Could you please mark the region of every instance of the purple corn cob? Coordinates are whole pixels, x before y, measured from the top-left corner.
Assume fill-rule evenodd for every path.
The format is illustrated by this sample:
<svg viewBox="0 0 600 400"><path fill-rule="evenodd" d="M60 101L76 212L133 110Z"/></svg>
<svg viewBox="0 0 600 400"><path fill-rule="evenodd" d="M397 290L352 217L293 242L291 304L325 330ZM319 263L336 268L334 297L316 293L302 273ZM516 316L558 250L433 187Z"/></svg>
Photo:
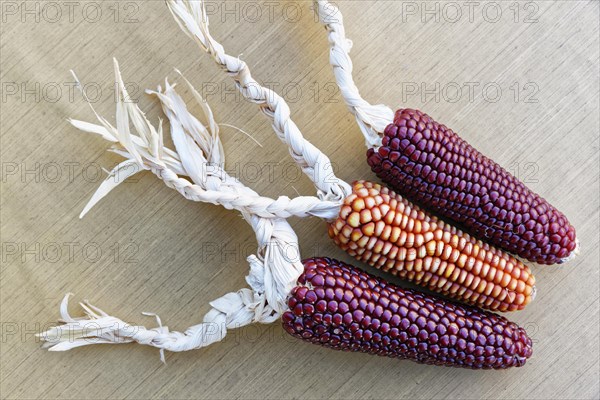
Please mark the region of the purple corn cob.
<svg viewBox="0 0 600 400"><path fill-rule="evenodd" d="M501 316L472 307L458 304L430 295L400 288L342 262L328 258L312 258L303 261L305 269L288 300L289 310L282 315L284 329L292 335L309 342L338 350L355 351L416 361L420 363L476 369L500 369L523 366L532 353L532 343L525 330Z"/></svg>
<svg viewBox="0 0 600 400"><path fill-rule="evenodd" d="M525 184L490 159L484 156L450 129L418 110L401 109L396 112L394 122L386 127L381 148L368 150L367 155L369 164L378 177L395 190L435 213L462 224L473 234L481 239L531 261L543 264L561 263L570 258L577 248L576 231L564 215L541 197L527 188Z"/></svg>

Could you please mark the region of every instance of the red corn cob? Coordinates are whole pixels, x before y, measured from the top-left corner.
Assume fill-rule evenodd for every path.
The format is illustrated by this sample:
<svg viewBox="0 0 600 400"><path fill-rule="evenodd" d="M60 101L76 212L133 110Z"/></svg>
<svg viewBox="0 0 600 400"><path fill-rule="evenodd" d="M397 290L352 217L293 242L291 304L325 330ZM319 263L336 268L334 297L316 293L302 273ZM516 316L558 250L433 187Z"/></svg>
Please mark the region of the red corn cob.
<svg viewBox="0 0 600 400"><path fill-rule="evenodd" d="M388 185L414 201L434 212L462 224L476 236L526 259L543 264L561 263L573 253L577 246L575 230L564 215L542 198L530 190L519 180L490 159L484 156L450 129L418 110L401 109L396 112L394 122L386 127L381 148L367 150L368 162L374 172Z"/></svg>
<svg viewBox="0 0 600 400"><path fill-rule="evenodd" d="M328 233L340 247L359 260L448 296L495 311L511 311L521 309L532 300L535 294L535 280L529 268L517 259L472 237L426 213L386 187L374 183L361 181L353 183L353 193L345 199L337 219L331 222Z"/></svg>
<svg viewBox="0 0 600 400"><path fill-rule="evenodd" d="M514 366L523 366L532 353L532 343L525 330L501 316L472 307L456 304L437 297L410 290L405 290L342 262L328 258L312 258L303 261L305 269L288 300L289 310L282 315L284 329L292 335L309 342L338 350L355 351L416 361L420 363L476 369L502 369Z"/></svg>

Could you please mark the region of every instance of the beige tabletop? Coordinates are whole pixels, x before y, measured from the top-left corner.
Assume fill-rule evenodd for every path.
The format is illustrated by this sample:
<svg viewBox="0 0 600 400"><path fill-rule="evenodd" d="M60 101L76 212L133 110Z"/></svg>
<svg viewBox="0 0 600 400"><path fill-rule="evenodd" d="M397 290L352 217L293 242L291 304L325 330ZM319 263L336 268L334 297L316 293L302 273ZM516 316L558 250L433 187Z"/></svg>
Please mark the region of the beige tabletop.
<svg viewBox="0 0 600 400"><path fill-rule="evenodd" d="M245 286L246 257L256 251L254 234L237 212L186 200L149 173L138 174L113 192L82 220L77 216L105 176L122 158L106 152L108 143L69 126L67 117L92 121L94 116L74 87L69 70L74 68L99 112L114 123L114 81L111 57L117 57L132 95L153 123L164 117L156 100L143 92L165 81L183 82L173 69L178 67L208 99L219 122L245 130L259 145L235 128L222 126L228 171L265 196L315 194L313 185L296 168L265 117L236 93L233 83L181 32L162 1L52 2L1 1L1 154L2 158L1 393L2 399L197 398L586 398L599 398L599 154L599 2L573 1L488 2L340 1L352 47L355 79L364 97L374 103L419 108L446 124L562 210L576 227L583 251L578 258L564 266L532 266L537 278L538 297L524 310L508 316L526 328L534 341L534 354L524 368L483 372L427 366L363 354L336 352L293 339L277 323L231 331L225 341L205 349L182 353L167 353L164 366L156 349L132 344L87 346L63 353L45 352L34 335L58 320L58 304L67 291L78 301L85 299L128 322L154 327L154 319L140 314L144 311L157 313L172 331L200 322L210 300ZM353 117L342 103L329 65L327 39L306 1L246 2L210 2L212 33L230 52L246 60L258 80L271 86L288 100L295 120L307 138L330 156L340 179L376 179L366 164L364 143ZM291 219L306 257L320 255L352 261L327 238L327 225L318 219ZM191 92L181 85L182 97L191 101ZM81 311L74 301L70 311L79 316ZM383 274L360 263L369 272Z"/></svg>

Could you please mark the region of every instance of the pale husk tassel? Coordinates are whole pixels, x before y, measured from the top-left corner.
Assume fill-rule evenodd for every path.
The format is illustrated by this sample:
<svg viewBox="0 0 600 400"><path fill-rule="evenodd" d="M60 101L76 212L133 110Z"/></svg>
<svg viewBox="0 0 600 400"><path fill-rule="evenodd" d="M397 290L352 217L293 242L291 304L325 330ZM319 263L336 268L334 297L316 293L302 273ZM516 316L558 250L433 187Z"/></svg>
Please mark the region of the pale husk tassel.
<svg viewBox="0 0 600 400"><path fill-rule="evenodd" d="M258 243L258 253L248 257L250 272L246 279L249 286L223 296L211 302L211 310L204 316L203 322L187 329L183 332L171 331L156 316L158 327L149 329L143 326L130 324L110 315L87 302L80 303L85 313L84 317L72 318L68 311L69 293L64 297L60 308L61 324L37 335L45 341L44 347L51 351L63 351L90 344L114 344L134 342L158 348L164 361L164 350L177 352L200 348L222 340L227 335L227 329L237 328L253 323L272 323L287 309L286 298L304 269L300 261L297 236L287 222L280 218L264 218L242 209L242 214L255 231ZM160 171L190 176L196 185L224 188L249 196L258 196L255 192L227 174L219 165L225 160L218 134L218 126L208 105L192 87L193 94L199 101L209 122L207 127L194 118L168 81L164 93L160 87L156 93L171 123L172 135L178 151L174 152L163 147L162 131L153 127L134 103L124 103L128 97L115 60L115 68L119 91L119 100L117 106L117 129L96 114L102 126L73 120L73 125L85 131L95 133L114 143L113 151L128 158L124 165L136 165L140 170L149 169L162 178ZM124 177L117 177L114 182L102 184L88 205L86 211L115 187L123 181ZM140 135L133 135L129 129L130 120ZM124 167L117 167L113 174L117 173ZM205 165L211 165L210 173Z"/></svg>
<svg viewBox="0 0 600 400"><path fill-rule="evenodd" d="M127 159L112 170L106 180L102 183L80 215L81 218L96 204L112 190L129 177L140 171L148 170L164 181L167 186L173 188L189 200L222 205L223 207L266 218L281 218L314 216L328 220L335 218L338 214L342 199L323 199L312 196L301 196L292 199L283 195L274 200L249 191L224 172L222 165L223 160L218 156L222 150L206 147L210 137L218 134L218 125L213 121L208 123L210 130L192 131L187 138L179 134L184 122L188 128L200 129L197 122L190 125L195 118L185 110L178 118L183 121L171 126L172 135L180 146L179 152L195 152L195 157L185 162L196 163L205 169L206 177L215 176L224 178L219 180L196 179L192 182L179 175L187 176L193 170L192 165L185 165L180 158L183 155L163 147L162 130L161 126L157 129L152 126L135 102L128 101L129 97L118 70L118 63L114 59L117 82L118 95L117 110L117 128L113 127L107 120L99 116L88 102L101 125L93 124L73 119L69 120L78 129L99 135L105 139L114 143L110 150L121 155ZM204 100L199 101L210 122L213 114L207 107ZM131 120L139 135L132 135L126 122ZM186 146L181 147L186 142L190 144L195 143L202 151ZM207 182L212 184L219 183L218 187L207 186ZM164 95L160 100L167 101ZM192 90L197 98L197 91Z"/></svg>

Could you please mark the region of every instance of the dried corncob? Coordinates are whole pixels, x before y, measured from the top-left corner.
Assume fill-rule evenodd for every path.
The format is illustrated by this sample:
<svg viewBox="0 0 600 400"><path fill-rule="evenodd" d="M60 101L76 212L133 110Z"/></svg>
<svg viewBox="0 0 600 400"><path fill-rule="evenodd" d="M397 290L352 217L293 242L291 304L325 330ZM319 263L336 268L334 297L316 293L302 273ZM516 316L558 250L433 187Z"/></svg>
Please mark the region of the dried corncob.
<svg viewBox="0 0 600 400"><path fill-rule="evenodd" d="M367 150L368 162L372 169L383 181L412 200L439 214L462 224L475 235L495 245L529 260L543 264L562 263L576 248L576 231L564 215L545 200L527 188L525 184L490 159L484 156L444 125L439 124L427 115L417 110L401 109L396 112L394 122L385 129L381 148Z"/></svg>
<svg viewBox="0 0 600 400"><path fill-rule="evenodd" d="M522 182L472 147L446 126L439 124L419 110L401 109L394 114L390 108L382 104L372 105L361 97L352 75L353 67L349 53L351 42L346 38L342 15L338 7L325 0L314 0L319 19L325 25L330 45L330 61L340 92L364 135L368 149L368 162L374 172L388 185L411 200L444 217L464 225L466 229L477 237L529 260L543 264L563 263L577 255L578 243L574 229L563 214L525 186Z"/></svg>
<svg viewBox="0 0 600 400"><path fill-rule="evenodd" d="M466 302L493 310L510 311L521 309L532 300L535 294L535 280L529 268L517 259L468 235L421 210L391 190L376 183L358 181L353 184L353 194L346 198L337 219L329 225L329 234L340 247L359 260L435 291Z"/></svg>
<svg viewBox="0 0 600 400"><path fill-rule="evenodd" d="M282 317L284 329L292 335L309 342L338 350L355 351L416 361L420 363L476 369L498 369L523 366L532 353L532 342L524 329L498 315L450 302L428 295L409 290L405 290L337 260L326 258L313 258L303 261L304 270L288 301L289 310Z"/></svg>

